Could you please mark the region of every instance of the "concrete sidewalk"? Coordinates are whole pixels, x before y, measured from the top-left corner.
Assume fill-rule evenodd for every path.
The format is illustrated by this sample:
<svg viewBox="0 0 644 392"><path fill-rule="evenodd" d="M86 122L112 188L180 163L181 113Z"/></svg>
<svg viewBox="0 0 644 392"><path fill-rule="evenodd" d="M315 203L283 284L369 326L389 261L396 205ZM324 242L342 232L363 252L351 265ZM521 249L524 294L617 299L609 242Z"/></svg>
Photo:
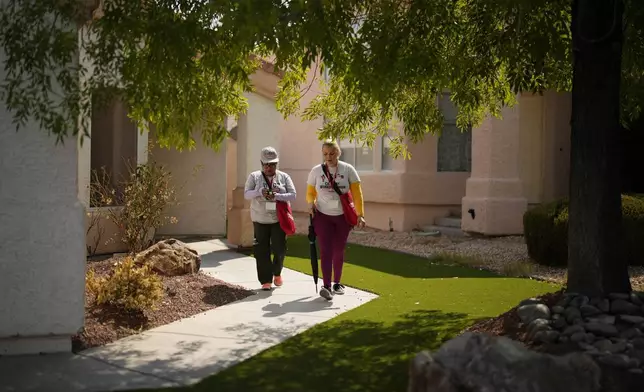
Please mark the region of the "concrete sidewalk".
<svg viewBox="0 0 644 392"><path fill-rule="evenodd" d="M285 285L270 292L261 291L244 299L213 310L126 338L105 346L87 350L78 355L73 354L13 357L0 357L0 391L95 391L99 392L189 385L249 358L305 330L374 299L375 295L346 287L346 294L328 302L318 296L311 277L285 268L283 274ZM189 244L201 254L203 271L221 280L255 290L258 286L254 259L232 251L220 240L210 240Z"/></svg>

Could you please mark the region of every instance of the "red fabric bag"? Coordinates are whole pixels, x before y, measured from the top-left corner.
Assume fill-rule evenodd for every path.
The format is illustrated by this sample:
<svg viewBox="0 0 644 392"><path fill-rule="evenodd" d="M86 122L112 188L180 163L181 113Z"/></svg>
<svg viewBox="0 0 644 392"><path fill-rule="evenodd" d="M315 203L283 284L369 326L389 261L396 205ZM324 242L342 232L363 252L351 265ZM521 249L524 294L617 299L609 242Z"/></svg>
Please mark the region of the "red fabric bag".
<svg viewBox="0 0 644 392"><path fill-rule="evenodd" d="M330 174L326 165L327 164L322 165L323 170L334 190L339 196L343 211L346 222L352 227L357 226L358 222L358 215L350 190L346 193L342 193L338 186Z"/></svg>
<svg viewBox="0 0 644 392"><path fill-rule="evenodd" d="M285 201L276 201L276 206L278 221L282 230L284 231L286 235L291 235L295 234L296 228L294 219L292 214L292 210L290 204ZM263 177L269 190L272 191L272 181L273 180L269 181L266 175L262 172Z"/></svg>
<svg viewBox="0 0 644 392"><path fill-rule="evenodd" d="M296 228L294 219L292 214L292 210L290 204L284 201L276 201L277 210L277 214L280 226L286 235L291 235L295 234Z"/></svg>

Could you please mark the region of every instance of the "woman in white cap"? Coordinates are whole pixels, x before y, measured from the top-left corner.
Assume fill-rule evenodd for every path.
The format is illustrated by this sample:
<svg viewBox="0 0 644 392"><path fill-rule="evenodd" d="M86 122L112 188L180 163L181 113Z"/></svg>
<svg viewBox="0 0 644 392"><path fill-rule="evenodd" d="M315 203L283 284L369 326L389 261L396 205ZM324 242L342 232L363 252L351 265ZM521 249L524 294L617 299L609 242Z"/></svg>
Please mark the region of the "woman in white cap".
<svg viewBox="0 0 644 392"><path fill-rule="evenodd" d="M279 157L275 148L269 146L262 149L260 157L261 170L250 173L245 185L245 199L251 200L250 212L254 227L254 249L258 278L263 290L271 290L273 282L278 287L284 283L281 274L286 253L286 235L280 226L277 214L277 201L290 202L296 200L296 190L290 175L276 169L279 162ZM273 256L271 261L271 252Z"/></svg>

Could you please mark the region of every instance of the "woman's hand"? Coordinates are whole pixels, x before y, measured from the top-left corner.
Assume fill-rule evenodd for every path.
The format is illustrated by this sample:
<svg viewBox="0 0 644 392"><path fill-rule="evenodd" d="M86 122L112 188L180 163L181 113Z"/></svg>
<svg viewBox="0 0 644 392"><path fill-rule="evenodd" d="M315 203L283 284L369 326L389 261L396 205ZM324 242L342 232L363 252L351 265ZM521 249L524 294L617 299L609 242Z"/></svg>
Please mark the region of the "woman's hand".
<svg viewBox="0 0 644 392"><path fill-rule="evenodd" d="M313 203L309 203L308 206L308 212L310 216L314 215L315 211L315 207Z"/></svg>
<svg viewBox="0 0 644 392"><path fill-rule="evenodd" d="M356 226L360 229L363 229L365 227L366 223L366 222L365 218L361 216L358 220L358 225Z"/></svg>

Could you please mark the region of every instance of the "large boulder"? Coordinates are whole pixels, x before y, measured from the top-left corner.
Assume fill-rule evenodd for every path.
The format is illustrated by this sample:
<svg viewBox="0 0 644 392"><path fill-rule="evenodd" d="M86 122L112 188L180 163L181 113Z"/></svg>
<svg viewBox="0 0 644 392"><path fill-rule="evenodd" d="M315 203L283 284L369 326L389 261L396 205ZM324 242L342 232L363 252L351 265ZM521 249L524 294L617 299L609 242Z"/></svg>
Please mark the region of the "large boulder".
<svg viewBox="0 0 644 392"><path fill-rule="evenodd" d="M201 260L197 251L190 248L183 242L175 239L168 239L156 243L146 250L141 252L135 256L135 263L140 265L149 264L153 270L159 274L167 276L176 276L196 273L200 270Z"/></svg>
<svg viewBox="0 0 644 392"><path fill-rule="evenodd" d="M497 391L514 392L595 392L600 390L601 370L592 358L582 353L573 353L563 356L555 356L529 350L522 344L507 338L483 334L466 333L447 342L436 353L421 352L412 360L408 392L493 392Z"/></svg>

